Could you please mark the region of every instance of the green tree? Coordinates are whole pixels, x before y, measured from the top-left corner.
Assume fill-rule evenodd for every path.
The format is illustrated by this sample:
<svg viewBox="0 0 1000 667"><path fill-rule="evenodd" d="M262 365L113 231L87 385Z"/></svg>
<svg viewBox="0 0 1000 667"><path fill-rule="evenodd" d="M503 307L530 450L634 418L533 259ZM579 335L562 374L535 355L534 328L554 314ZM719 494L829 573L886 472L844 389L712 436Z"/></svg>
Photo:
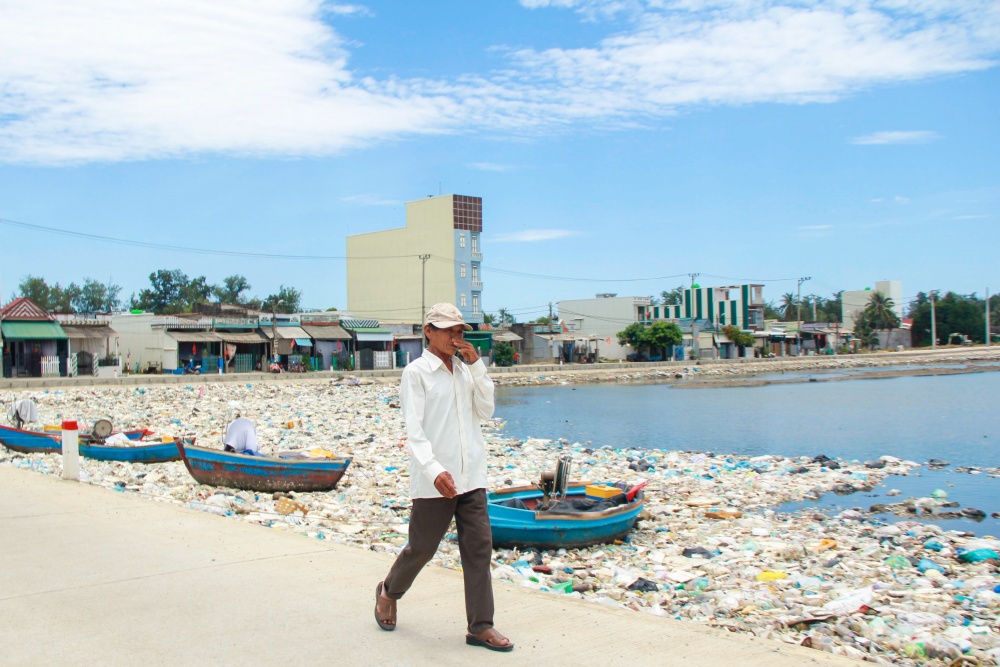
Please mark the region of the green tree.
<svg viewBox="0 0 1000 667"><path fill-rule="evenodd" d="M74 301L78 299L82 289L72 282L64 288L57 283L51 287L49 295L49 306L51 311L63 313L70 313L74 312L73 305Z"/></svg>
<svg viewBox="0 0 1000 667"><path fill-rule="evenodd" d="M641 353L646 344L643 335L645 330L644 326L636 322L630 324L623 330L615 334L619 345L632 347L637 353Z"/></svg>
<svg viewBox="0 0 1000 667"><path fill-rule="evenodd" d="M794 293L785 293L781 298L779 309L785 321L795 321L797 316L798 304Z"/></svg>
<svg viewBox="0 0 1000 667"><path fill-rule="evenodd" d="M548 325L552 323L552 321L549 317L545 316L541 316L528 323Z"/></svg>
<svg viewBox="0 0 1000 667"><path fill-rule="evenodd" d="M183 295L189 281L187 275L178 269L166 270L160 269L149 275L150 287L140 291L138 298L132 303L133 307L159 314L174 314L183 312Z"/></svg>
<svg viewBox="0 0 1000 667"><path fill-rule="evenodd" d="M681 285L669 291L662 291L661 293L662 305L682 305L685 287Z"/></svg>
<svg viewBox="0 0 1000 667"><path fill-rule="evenodd" d="M900 320L894 311L895 305L892 298L876 291L871 294L866 305L862 319L866 321L866 328L870 328L872 332L883 329L887 332L886 341L888 347L892 331L900 326Z"/></svg>
<svg viewBox="0 0 1000 667"><path fill-rule="evenodd" d="M497 366L510 366L513 364L514 354L514 348L511 343L504 341L499 341L494 345L493 352L493 360Z"/></svg>
<svg viewBox="0 0 1000 667"><path fill-rule="evenodd" d="M773 301L764 303L764 320L781 320L782 316L780 312L775 308Z"/></svg>
<svg viewBox="0 0 1000 667"><path fill-rule="evenodd" d="M755 340L752 334L746 333L734 325L728 325L722 328L722 332L734 343L742 350L748 347L753 347L755 343Z"/></svg>
<svg viewBox="0 0 1000 667"><path fill-rule="evenodd" d="M223 285L214 287L214 294L220 303L236 305L241 305L245 303L245 294L252 288L246 277L238 274L227 276L223 281Z"/></svg>
<svg viewBox="0 0 1000 667"><path fill-rule="evenodd" d="M683 340L683 335L682 331L678 325L672 322L657 321L648 327L644 328L640 336L640 341L645 345L652 349L657 349L663 352L663 357L672 357L672 353L667 355L668 346L672 346L681 344Z"/></svg>
<svg viewBox="0 0 1000 667"><path fill-rule="evenodd" d="M34 276L29 274L21 280L18 286L18 292L19 296L27 298L44 310L51 310L49 302L50 294L50 288L44 278Z"/></svg>
<svg viewBox="0 0 1000 667"><path fill-rule="evenodd" d="M492 313L483 313L483 320L484 324L493 325L497 320L497 316Z"/></svg>
<svg viewBox="0 0 1000 667"><path fill-rule="evenodd" d="M498 312L499 318L499 323L504 324L515 324L515 319L514 315L510 313L508 309L501 307Z"/></svg>
<svg viewBox="0 0 1000 667"><path fill-rule="evenodd" d="M277 313L291 313L300 312L301 292L295 288L281 285L278 292L270 295L263 301L262 310L266 312L273 310Z"/></svg>
<svg viewBox="0 0 1000 667"><path fill-rule="evenodd" d="M984 342L985 316L985 304L973 295L969 296L949 292L936 300L937 336L940 342L946 343L952 333L962 334L979 343ZM931 318L930 297L925 302L911 307L910 314L913 319L912 333L915 345L930 345Z"/></svg>

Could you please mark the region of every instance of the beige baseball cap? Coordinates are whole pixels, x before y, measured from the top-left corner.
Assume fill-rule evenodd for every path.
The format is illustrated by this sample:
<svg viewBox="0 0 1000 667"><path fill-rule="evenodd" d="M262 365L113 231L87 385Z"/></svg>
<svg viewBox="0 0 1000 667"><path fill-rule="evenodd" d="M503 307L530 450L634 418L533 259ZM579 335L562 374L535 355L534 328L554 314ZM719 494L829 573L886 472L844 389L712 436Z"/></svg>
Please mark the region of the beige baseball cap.
<svg viewBox="0 0 1000 667"><path fill-rule="evenodd" d="M446 329L458 325L463 326L465 330L472 330L472 326L465 323L462 314L458 308L452 304L446 302L442 302L434 305L427 311L425 319L425 324L431 324L438 328L442 328Z"/></svg>

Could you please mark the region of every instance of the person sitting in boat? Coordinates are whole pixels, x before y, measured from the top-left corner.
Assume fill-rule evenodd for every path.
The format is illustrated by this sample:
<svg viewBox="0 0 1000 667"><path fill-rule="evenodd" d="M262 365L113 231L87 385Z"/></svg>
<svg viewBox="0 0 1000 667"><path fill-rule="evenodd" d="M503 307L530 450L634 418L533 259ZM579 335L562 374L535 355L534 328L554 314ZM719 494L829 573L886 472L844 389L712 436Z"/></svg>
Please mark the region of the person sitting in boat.
<svg viewBox="0 0 1000 667"><path fill-rule="evenodd" d="M223 440L224 450L247 455L260 455L260 448L253 421L239 416L229 424Z"/></svg>

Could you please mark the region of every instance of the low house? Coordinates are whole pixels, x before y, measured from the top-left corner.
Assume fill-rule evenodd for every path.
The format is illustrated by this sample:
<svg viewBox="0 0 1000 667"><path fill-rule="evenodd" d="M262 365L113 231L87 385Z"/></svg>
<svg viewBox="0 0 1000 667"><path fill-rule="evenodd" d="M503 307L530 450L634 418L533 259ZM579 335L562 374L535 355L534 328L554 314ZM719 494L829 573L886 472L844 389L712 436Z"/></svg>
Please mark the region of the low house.
<svg viewBox="0 0 1000 667"><path fill-rule="evenodd" d="M56 377L68 375L67 363L70 353L69 338L55 317L25 297L19 297L0 309L0 332L3 348L3 377Z"/></svg>
<svg viewBox="0 0 1000 667"><path fill-rule="evenodd" d="M351 335L355 351L354 356L354 368L360 370L391 369L396 367L395 358L393 351L393 334L391 330L381 327L377 320L348 318L340 320L340 326Z"/></svg>
<svg viewBox="0 0 1000 667"><path fill-rule="evenodd" d="M318 358L318 370L337 370L349 368L352 351L352 336L336 322L308 320L303 322L302 328L314 342L314 358Z"/></svg>

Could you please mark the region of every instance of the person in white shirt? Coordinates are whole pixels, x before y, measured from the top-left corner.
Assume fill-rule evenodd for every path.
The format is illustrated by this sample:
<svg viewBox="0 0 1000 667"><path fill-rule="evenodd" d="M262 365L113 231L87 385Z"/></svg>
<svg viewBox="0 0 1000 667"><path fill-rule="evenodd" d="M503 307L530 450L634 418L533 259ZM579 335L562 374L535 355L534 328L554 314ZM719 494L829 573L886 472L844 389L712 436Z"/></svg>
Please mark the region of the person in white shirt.
<svg viewBox="0 0 1000 667"><path fill-rule="evenodd" d="M511 651L514 645L494 628L494 604L491 573L492 541L486 498L487 470L485 444L479 422L492 417L494 409L494 386L474 346L463 338L465 330L471 330L455 305L439 302L426 313L424 331L429 344L422 356L405 367L401 378L400 395L410 454L410 490L412 505L407 542L385 578L376 588L375 619L383 631L396 629L396 603L411 586L421 569L431 560L453 517L456 523L463 572L468 630L465 643L498 651Z"/></svg>

